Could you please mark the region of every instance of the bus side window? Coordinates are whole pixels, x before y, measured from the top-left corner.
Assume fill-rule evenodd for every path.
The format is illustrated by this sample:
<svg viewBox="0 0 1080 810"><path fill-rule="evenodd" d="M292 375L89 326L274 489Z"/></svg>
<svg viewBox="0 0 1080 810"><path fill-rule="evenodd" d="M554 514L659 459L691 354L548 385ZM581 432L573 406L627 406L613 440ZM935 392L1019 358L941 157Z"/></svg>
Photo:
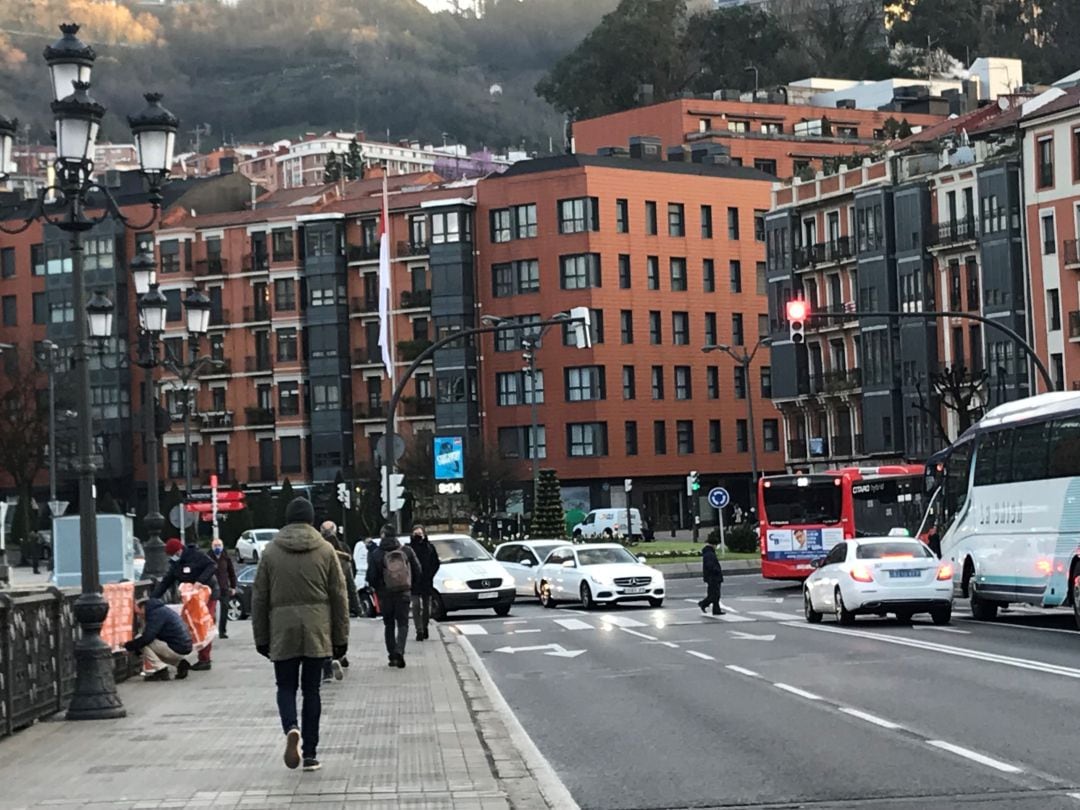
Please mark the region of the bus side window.
<svg viewBox="0 0 1080 810"><path fill-rule="evenodd" d="M1056 420L1052 423L1049 446L1048 477L1053 478L1080 476L1080 417L1069 417L1064 419Z"/></svg>
<svg viewBox="0 0 1080 810"><path fill-rule="evenodd" d="M1015 436L1012 459L1012 481L1018 482L1040 480L1048 478L1048 457L1051 422L1042 422L1022 426L1015 429Z"/></svg>
<svg viewBox="0 0 1080 810"><path fill-rule="evenodd" d="M961 510L966 502L971 472L971 464L974 440L955 446L946 462L946 478L943 491L942 506L944 518L943 532Z"/></svg>

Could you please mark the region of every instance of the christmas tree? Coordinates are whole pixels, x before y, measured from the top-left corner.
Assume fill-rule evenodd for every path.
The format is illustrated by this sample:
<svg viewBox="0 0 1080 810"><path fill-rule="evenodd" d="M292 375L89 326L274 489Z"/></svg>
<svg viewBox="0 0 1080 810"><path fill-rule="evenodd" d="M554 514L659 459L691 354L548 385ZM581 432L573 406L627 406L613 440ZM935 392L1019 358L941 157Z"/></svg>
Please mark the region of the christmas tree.
<svg viewBox="0 0 1080 810"><path fill-rule="evenodd" d="M530 532L530 538L557 539L565 536L564 512L561 499L560 483L555 470L549 469L540 470Z"/></svg>

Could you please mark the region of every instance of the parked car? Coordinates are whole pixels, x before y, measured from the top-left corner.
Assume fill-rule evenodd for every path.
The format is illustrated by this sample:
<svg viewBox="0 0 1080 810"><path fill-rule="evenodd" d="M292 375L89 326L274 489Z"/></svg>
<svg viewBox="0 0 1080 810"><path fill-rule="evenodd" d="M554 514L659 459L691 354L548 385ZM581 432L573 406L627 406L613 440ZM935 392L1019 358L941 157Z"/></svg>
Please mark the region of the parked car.
<svg viewBox="0 0 1080 810"><path fill-rule="evenodd" d="M651 607L662 607L666 593L664 576L660 571L645 564L644 558L634 556L620 544L601 544L563 545L551 552L536 574L541 605L550 609L561 601L580 602L586 610L602 605L633 601L647 601Z"/></svg>
<svg viewBox="0 0 1080 810"><path fill-rule="evenodd" d="M266 545L273 540L277 533L278 529L254 529L243 532L237 541L236 548L237 556L239 561L256 563L261 555L265 550Z"/></svg>
<svg viewBox="0 0 1080 810"><path fill-rule="evenodd" d="M550 552L565 544L562 540L531 540L504 543L496 547L494 554L495 560L500 563L515 580L516 591L519 598L523 596L533 598L538 597L535 575L539 567L546 559Z"/></svg>
<svg viewBox="0 0 1080 810"><path fill-rule="evenodd" d="M249 618L251 610L253 587L257 570L256 564L241 568L237 573L237 582L236 593L229 598L227 609L228 618L233 621Z"/></svg>
<svg viewBox="0 0 1080 810"><path fill-rule="evenodd" d="M591 510L582 521L574 526L572 533L573 539L577 542L600 539L607 540L613 539L617 535L626 533L627 509L608 509ZM635 508L630 508L630 535L633 540L641 540L643 534L641 516L639 510Z"/></svg>
<svg viewBox="0 0 1080 810"><path fill-rule="evenodd" d="M953 568L951 563L940 561L926 545L918 540L880 537L844 541L834 545L825 557L810 563L815 569L805 581L803 590L805 619L812 623L819 623L825 613L834 614L839 624L851 624L857 614L868 613L881 615L894 614L902 622L909 622L915 613L929 613L934 623L940 625L950 623L953 594Z"/></svg>

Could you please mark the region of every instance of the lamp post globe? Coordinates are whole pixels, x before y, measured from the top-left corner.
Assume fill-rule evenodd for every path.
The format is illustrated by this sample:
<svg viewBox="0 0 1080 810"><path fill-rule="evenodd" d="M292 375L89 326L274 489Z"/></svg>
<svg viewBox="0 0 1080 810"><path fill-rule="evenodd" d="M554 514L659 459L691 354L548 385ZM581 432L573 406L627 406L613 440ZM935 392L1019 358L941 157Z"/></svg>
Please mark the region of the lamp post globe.
<svg viewBox="0 0 1080 810"><path fill-rule="evenodd" d="M13 159L14 143L18 125L18 119L9 119L0 114L0 181L5 179L14 172Z"/></svg>
<svg viewBox="0 0 1080 810"><path fill-rule="evenodd" d="M57 153L58 159L69 166L80 167L91 159L93 147L106 109L88 95L89 84L84 82L74 82L75 91L60 100L52 102L51 107L54 115Z"/></svg>
<svg viewBox="0 0 1080 810"><path fill-rule="evenodd" d="M167 177L171 168L176 135L179 123L177 117L160 105L162 96L160 93L146 93L144 97L148 106L136 115L128 117L142 172L149 182L152 190L159 188Z"/></svg>
<svg viewBox="0 0 1080 810"><path fill-rule="evenodd" d="M137 255L130 263L129 267L135 289L136 295L145 296L156 282L156 265L153 255L146 251Z"/></svg>
<svg viewBox="0 0 1080 810"><path fill-rule="evenodd" d="M138 305L141 325L145 331L156 338L161 335L164 330L167 314L167 299L154 284L139 300Z"/></svg>
<svg viewBox="0 0 1080 810"><path fill-rule="evenodd" d="M44 50L44 57L49 69L54 101L63 99L71 93L74 82L90 83L92 66L96 56L94 49L77 38L80 26L72 23L64 23L59 26L63 36Z"/></svg>
<svg viewBox="0 0 1080 810"><path fill-rule="evenodd" d="M89 325L89 336L95 339L102 340L111 336L114 316L114 305L102 292L96 291L86 307Z"/></svg>
<svg viewBox="0 0 1080 810"><path fill-rule="evenodd" d="M212 304L211 300L197 288L191 288L184 302L187 318L188 332L193 337L199 337L206 334L208 330Z"/></svg>

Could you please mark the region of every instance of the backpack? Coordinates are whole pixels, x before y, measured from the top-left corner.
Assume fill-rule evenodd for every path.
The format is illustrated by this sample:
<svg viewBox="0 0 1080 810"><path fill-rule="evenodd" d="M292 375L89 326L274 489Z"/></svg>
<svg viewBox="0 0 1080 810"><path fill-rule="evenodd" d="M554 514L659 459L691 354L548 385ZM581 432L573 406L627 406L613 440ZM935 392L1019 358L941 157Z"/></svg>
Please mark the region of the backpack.
<svg viewBox="0 0 1080 810"><path fill-rule="evenodd" d="M400 548L385 553L383 563L383 576L384 586L387 591L399 593L411 590L412 582L412 574L410 565L404 549Z"/></svg>

